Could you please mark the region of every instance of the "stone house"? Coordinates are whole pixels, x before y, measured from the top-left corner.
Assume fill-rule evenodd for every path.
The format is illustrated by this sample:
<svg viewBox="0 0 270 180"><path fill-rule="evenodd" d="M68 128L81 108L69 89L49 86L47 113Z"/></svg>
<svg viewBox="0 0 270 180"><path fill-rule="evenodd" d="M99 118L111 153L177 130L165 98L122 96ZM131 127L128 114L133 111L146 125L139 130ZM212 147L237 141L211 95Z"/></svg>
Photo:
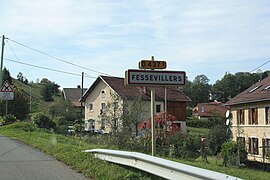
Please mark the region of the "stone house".
<svg viewBox="0 0 270 180"><path fill-rule="evenodd" d="M225 105L230 108L231 113L232 117L232 123L231 128L233 136L233 140L238 141L244 145L248 151L248 157L250 160L254 160L262 162L270 162L269 159L267 161L266 157L270 155L270 148L269 150L270 142L270 75L264 79L256 83L250 87L227 102Z"/></svg>

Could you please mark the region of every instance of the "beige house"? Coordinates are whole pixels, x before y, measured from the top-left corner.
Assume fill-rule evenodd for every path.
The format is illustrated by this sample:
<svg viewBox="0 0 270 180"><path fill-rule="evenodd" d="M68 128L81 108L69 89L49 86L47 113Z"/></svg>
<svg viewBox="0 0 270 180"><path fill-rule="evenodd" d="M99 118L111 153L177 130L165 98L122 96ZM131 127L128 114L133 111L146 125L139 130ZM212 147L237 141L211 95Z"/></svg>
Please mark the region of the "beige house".
<svg viewBox="0 0 270 180"><path fill-rule="evenodd" d="M234 141L239 141L244 144L249 153L248 157L250 160L254 160L262 162L270 162L267 158L270 154L270 148L269 150L270 142L270 75L261 81L256 83L246 90L230 100L225 104L230 108L232 115L232 132Z"/></svg>
<svg viewBox="0 0 270 180"><path fill-rule="evenodd" d="M102 129L103 131L107 133L111 132L113 128L122 128L125 122L121 122L121 117L127 115L123 112L127 112L131 113L139 110L139 113L137 113L136 118L140 121L138 124L144 120L148 119L150 116L150 90L145 87L125 86L124 83L124 78L115 77L107 76L99 76L91 86L84 94L82 100L85 104L85 130L89 131ZM174 115L178 118L181 129L185 134L186 130L186 104L191 100L176 87L167 87L167 108L168 113ZM164 93L164 87L156 87L156 112L157 114L165 110ZM135 129L135 123L134 126Z"/></svg>

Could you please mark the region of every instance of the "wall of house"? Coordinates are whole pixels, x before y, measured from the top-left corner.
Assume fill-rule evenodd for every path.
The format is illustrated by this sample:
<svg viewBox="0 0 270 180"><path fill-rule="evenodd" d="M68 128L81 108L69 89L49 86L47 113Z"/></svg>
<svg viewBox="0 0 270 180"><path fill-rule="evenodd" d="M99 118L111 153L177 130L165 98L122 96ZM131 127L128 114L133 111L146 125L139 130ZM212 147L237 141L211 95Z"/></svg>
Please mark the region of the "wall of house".
<svg viewBox="0 0 270 180"><path fill-rule="evenodd" d="M167 102L167 108L168 114L172 114L172 115L176 116L179 121L186 121L186 102Z"/></svg>
<svg viewBox="0 0 270 180"><path fill-rule="evenodd" d="M270 139L270 124L266 124L265 107L270 107L270 103L269 102L263 103L257 103L234 106L231 107L232 119L232 128L231 128L233 136L233 140L236 141L237 137L241 137L245 138L245 142L246 148L248 151L250 145L249 144L249 138L254 138L258 139L258 154L254 155L255 154L250 153L248 157L250 160L254 160L258 161L263 162L263 139ZM254 125L249 124L249 109L251 108L257 108L258 116L258 124L252 124ZM244 124L238 124L237 121L237 111L238 111L243 109L244 113ZM265 159L265 162L270 162L269 160Z"/></svg>
<svg viewBox="0 0 270 180"><path fill-rule="evenodd" d="M95 120L95 129L101 129L101 122L100 117L101 103L105 103L105 104L111 101L111 89L102 81L100 81L93 90L90 95L86 98L85 105L85 119L87 120L91 119ZM90 110L89 105L91 102L93 105L93 110ZM102 90L103 91L105 91L105 96L101 95ZM105 132L107 132L111 130L105 127Z"/></svg>

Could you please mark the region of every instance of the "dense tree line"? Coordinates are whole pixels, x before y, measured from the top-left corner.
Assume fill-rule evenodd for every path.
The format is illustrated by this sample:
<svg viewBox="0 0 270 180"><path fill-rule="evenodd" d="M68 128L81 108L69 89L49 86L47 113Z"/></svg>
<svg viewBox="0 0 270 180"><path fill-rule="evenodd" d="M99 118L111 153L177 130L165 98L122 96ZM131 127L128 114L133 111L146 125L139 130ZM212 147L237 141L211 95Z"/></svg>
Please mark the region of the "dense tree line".
<svg viewBox="0 0 270 180"><path fill-rule="evenodd" d="M200 75L196 76L194 80L192 81L187 80L186 86L183 89L184 93L191 98L192 101L191 106L195 106L198 103L208 102L212 100L216 100L224 103L238 94L245 90L252 85L262 79L268 76L269 71L265 71L267 72L259 73L240 72L233 74L229 73L225 73L225 74L221 80L217 80L213 85L209 84L209 80L207 76L205 75Z"/></svg>

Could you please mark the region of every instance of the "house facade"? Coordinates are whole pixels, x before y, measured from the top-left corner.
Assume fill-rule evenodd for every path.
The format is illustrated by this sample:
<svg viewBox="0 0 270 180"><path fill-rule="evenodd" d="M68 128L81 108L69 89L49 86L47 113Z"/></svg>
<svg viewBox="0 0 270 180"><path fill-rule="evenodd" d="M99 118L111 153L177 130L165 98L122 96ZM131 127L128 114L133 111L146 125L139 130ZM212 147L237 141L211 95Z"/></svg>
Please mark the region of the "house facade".
<svg viewBox="0 0 270 180"><path fill-rule="evenodd" d="M140 112L136 115L139 120L142 121L150 118L150 88L133 86L124 86L124 78L105 76L99 76L91 86L84 94L82 100L85 104L85 130L97 130L101 129L105 132L108 133L112 131L112 129L116 127L121 128L125 122L121 122L122 116L125 116L125 112L129 112L131 114L139 109ZM191 100L178 89L175 87L167 87L167 111L168 113L176 116L179 121L179 126L181 123L181 129L185 134L186 130L186 104ZM155 104L156 114L163 112L165 110L164 93L164 87L156 87L156 100Z"/></svg>
<svg viewBox="0 0 270 180"><path fill-rule="evenodd" d="M244 144L248 152L248 159L263 162L269 162L270 154L270 106L270 78L269 76L253 85L246 90L230 100L226 104L230 109L232 117L232 123L231 127L233 138L237 142Z"/></svg>
<svg viewBox="0 0 270 180"><path fill-rule="evenodd" d="M203 103L198 103L196 107L194 107L192 111L193 115L197 117L201 120L208 120L209 118L220 117L225 117L226 112L228 109L228 108L224 106L224 104L220 102L214 101L215 102Z"/></svg>

